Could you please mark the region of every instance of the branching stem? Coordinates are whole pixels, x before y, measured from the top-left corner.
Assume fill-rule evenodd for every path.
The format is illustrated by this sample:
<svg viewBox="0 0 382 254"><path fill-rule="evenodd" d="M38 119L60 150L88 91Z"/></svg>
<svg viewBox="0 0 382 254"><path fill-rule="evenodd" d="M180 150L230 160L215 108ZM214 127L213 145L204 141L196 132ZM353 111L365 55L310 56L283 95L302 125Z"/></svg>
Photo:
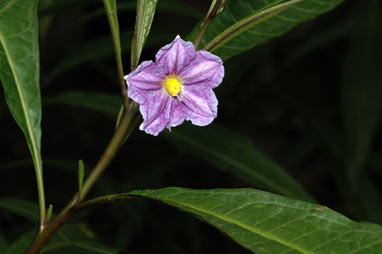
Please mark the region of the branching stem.
<svg viewBox="0 0 382 254"><path fill-rule="evenodd" d="M38 233L26 252L28 254L37 254L44 245L62 225L69 217L73 215L81 204L80 202L84 199L91 188L115 156L128 130L136 116L138 109L137 103L130 103L129 107L125 109L122 115L121 120L110 142L97 163L85 181L81 193L76 193L70 201L57 217L54 218L46 227L44 231Z"/></svg>

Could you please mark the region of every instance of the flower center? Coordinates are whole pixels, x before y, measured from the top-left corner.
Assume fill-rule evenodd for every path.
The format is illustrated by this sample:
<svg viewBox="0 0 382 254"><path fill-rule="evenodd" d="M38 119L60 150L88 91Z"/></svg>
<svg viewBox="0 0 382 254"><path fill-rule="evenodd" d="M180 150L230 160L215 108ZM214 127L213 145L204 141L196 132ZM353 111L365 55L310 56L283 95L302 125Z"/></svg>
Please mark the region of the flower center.
<svg viewBox="0 0 382 254"><path fill-rule="evenodd" d="M178 79L174 78L168 78L166 81L166 88L169 93L173 96L175 97L176 96L180 93L181 89L181 84Z"/></svg>

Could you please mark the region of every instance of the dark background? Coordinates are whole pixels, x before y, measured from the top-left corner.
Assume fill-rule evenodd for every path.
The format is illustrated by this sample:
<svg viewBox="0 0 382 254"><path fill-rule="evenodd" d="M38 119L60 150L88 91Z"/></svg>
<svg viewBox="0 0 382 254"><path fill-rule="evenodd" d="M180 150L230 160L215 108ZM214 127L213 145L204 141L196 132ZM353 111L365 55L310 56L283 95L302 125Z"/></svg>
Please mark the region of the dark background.
<svg viewBox="0 0 382 254"><path fill-rule="evenodd" d="M286 169L319 202L355 220L382 223L381 208L382 153L380 120L373 125L370 138L366 138L366 154L358 191L349 187L344 175L351 160L352 138L348 136L344 121L348 109L343 107L344 88L349 80L360 80L353 94L364 93L364 87L371 89L364 99L367 105L369 94L381 92L381 75L375 75L381 68L381 45L381 22L369 38L367 33L372 14L381 12L380 4L370 8L372 1L348 0L333 11L298 27L284 35L225 62L226 75L223 82L215 91L219 100L219 114L215 122L251 138L260 150ZM75 90L119 94L119 88L106 15L88 16L102 6L102 1L70 1L60 0L54 8L41 8L41 82L43 99L61 92ZM81 213L69 221L93 239L119 249L124 253L248 253L213 228L195 218L161 204L148 201L130 201L100 207ZM218 169L190 153L184 151L162 137L153 137L136 129L117 157L90 193L91 197L139 189L173 186L192 188L222 188L257 187ZM65 205L77 187L77 164L79 159L83 159L88 170L94 165L111 137L115 126L115 119L95 111L79 107L43 103L42 144L46 197L48 204L54 204L55 212ZM37 192L33 167L23 134L2 101L1 109L0 143L2 147L0 158L0 198L9 197L37 202ZM151 32L140 60L153 59L158 49L171 41L178 34L185 38L209 8L209 1L171 1L189 6L186 13L176 13L166 10L170 1L159 1ZM124 70L128 73L130 60L129 47L136 13L133 8L119 12L123 49ZM1 210L0 229L10 242L32 227L26 220ZM51 73L66 57L71 67L52 78ZM86 49L90 56L104 52L104 56L73 66L78 56L86 59ZM344 157L336 156L332 143L337 144ZM375 114L365 107L359 115ZM105 38L94 46L85 46L100 39ZM123 3L133 1L117 1Z"/></svg>

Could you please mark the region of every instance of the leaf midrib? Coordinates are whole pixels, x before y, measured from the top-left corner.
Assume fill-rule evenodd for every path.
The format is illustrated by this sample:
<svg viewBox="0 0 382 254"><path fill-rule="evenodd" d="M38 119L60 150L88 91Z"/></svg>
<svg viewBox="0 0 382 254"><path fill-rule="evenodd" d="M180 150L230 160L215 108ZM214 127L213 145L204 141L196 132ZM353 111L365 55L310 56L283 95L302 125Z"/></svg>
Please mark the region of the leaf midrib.
<svg viewBox="0 0 382 254"><path fill-rule="evenodd" d="M184 207L189 208L194 210L217 218L221 220L241 227L253 233L260 235L265 238L268 239L275 241L281 244L298 251L302 253L303 254L314 254L314 252L310 251L291 243L289 243L282 239L258 229L245 224L231 218L226 217L222 215L215 213L211 211L200 208L193 205L184 203L179 201L161 197L159 195L158 199L161 200L176 204Z"/></svg>

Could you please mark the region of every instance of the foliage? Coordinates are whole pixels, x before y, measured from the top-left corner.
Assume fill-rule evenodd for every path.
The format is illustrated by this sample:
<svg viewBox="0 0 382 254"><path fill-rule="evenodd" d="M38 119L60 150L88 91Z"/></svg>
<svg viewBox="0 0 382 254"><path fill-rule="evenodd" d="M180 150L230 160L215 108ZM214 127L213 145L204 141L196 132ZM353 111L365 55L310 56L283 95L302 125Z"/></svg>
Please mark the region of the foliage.
<svg viewBox="0 0 382 254"><path fill-rule="evenodd" d="M379 1L331 0L215 0L211 1L149 0L128 1L52 0L0 0L0 81L4 91L0 105L2 153L0 157L0 212L0 254L31 253L236 253L378 254L382 252L382 206L381 200L382 158L381 154L382 48L381 6ZM218 117L209 127L198 127L187 124L163 132L156 138L134 129L142 122L135 103L127 98L124 77L144 60L154 60L157 50L173 40L177 34L191 41L201 38L198 48L210 51L224 60L225 76L222 84L215 90L219 103Z"/></svg>

